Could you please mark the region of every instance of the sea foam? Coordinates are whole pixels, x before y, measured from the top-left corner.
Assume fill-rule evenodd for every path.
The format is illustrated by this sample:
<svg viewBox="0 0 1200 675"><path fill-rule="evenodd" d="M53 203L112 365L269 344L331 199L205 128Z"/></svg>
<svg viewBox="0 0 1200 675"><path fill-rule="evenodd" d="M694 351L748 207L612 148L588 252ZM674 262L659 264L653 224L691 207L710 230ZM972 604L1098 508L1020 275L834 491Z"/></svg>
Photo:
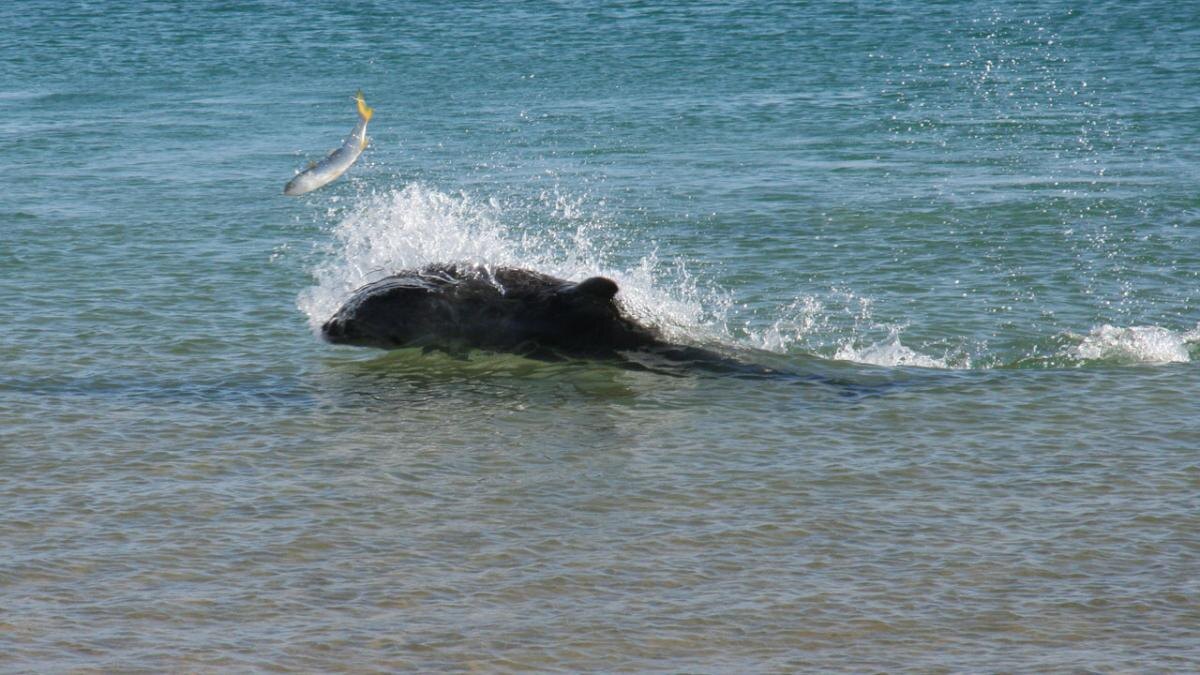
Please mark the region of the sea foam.
<svg viewBox="0 0 1200 675"><path fill-rule="evenodd" d="M840 346L834 357L836 359L871 365L890 367L898 367L902 366L913 367L945 369L955 368L946 357L936 358L918 352L902 344L898 336L892 336L889 340L865 346L858 346L848 343ZM968 363L960 367L969 368Z"/></svg>
<svg viewBox="0 0 1200 675"><path fill-rule="evenodd" d="M1118 363L1132 363L1155 364L1190 362L1190 346L1200 341L1200 326L1190 331L1174 331L1160 326L1142 326L1122 327L1105 324L1095 328L1086 336L1073 336L1079 342L1068 348L1068 356L1083 361L1103 360Z"/></svg>

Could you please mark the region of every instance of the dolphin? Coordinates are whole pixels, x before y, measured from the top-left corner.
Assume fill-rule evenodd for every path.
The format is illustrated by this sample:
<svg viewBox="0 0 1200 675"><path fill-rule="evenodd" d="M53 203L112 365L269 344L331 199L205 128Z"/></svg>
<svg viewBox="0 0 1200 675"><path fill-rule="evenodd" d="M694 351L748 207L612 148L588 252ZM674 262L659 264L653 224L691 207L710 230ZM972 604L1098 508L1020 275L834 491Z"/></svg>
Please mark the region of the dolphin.
<svg viewBox="0 0 1200 675"><path fill-rule="evenodd" d="M491 269L473 264L437 264L398 273L359 288L321 328L327 342L389 349L416 347L459 353L474 349L530 355L549 352L578 356L603 356L661 344L656 332L624 315L613 300L619 286L609 278L596 276L577 283L529 270L505 267Z"/></svg>
<svg viewBox="0 0 1200 675"><path fill-rule="evenodd" d="M705 348L666 341L658 331L625 315L615 300L619 287L613 280L598 275L576 283L535 271L509 267L492 268L466 263L449 263L398 272L358 288L322 326L321 335L328 343L388 349L421 348L464 358L472 349L510 353L548 362L572 358L609 360L629 369L682 377L691 372L829 385L842 396L857 399L884 393L889 384L859 384L847 379L747 362Z"/></svg>

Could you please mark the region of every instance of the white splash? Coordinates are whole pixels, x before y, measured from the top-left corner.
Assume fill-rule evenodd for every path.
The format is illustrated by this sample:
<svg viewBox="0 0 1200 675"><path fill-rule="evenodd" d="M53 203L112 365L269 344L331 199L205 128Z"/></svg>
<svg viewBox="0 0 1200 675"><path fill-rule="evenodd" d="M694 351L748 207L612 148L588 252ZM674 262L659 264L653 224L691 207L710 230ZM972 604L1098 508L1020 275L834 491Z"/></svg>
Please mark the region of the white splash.
<svg viewBox="0 0 1200 675"><path fill-rule="evenodd" d="M922 354L902 344L897 335L893 335L888 340L862 347L849 343L841 345L834 356L835 359L886 367L915 367L945 369L958 367L969 368L969 363L961 366L950 365L948 357L936 358Z"/></svg>
<svg viewBox="0 0 1200 675"><path fill-rule="evenodd" d="M942 357L930 356L903 344L900 339L908 323L878 318L876 300L842 287L833 287L821 295L799 297L789 304L767 312L773 319L764 327L756 330L747 326L747 342L759 349L780 353L801 351L826 358L885 367L916 367L946 369L963 369L972 367L970 357L960 350L944 353Z"/></svg>
<svg viewBox="0 0 1200 675"><path fill-rule="evenodd" d="M803 343L813 334L828 327L828 311L824 302L813 296L806 296L797 299L782 309L772 323L764 329L757 331L748 328L748 340L755 348L778 353L786 353L792 346Z"/></svg>
<svg viewBox="0 0 1200 675"><path fill-rule="evenodd" d="M528 207L507 205L493 199L482 201L465 194L451 195L421 184L411 184L402 188L363 197L335 224L324 259L313 271L315 285L300 293L297 304L315 331L357 287L401 270L418 268L432 263L463 262L495 267L525 267L573 281L600 274L614 279L621 288L618 300L631 316L657 328L669 339L688 342L729 341L725 328L729 297L700 285L680 260L661 261L654 250L631 264L620 264L615 253L626 243L603 219L587 217L582 204L560 196L541 214L528 214ZM533 228L522 221L529 215L548 221Z"/></svg>
<svg viewBox="0 0 1200 675"><path fill-rule="evenodd" d="M1105 324L1095 328L1087 336L1072 336L1080 342L1069 348L1068 356L1081 360L1104 360L1122 363L1135 363L1156 364L1190 362L1189 345L1200 341L1200 326L1191 331L1179 332L1157 326L1142 326L1122 327Z"/></svg>

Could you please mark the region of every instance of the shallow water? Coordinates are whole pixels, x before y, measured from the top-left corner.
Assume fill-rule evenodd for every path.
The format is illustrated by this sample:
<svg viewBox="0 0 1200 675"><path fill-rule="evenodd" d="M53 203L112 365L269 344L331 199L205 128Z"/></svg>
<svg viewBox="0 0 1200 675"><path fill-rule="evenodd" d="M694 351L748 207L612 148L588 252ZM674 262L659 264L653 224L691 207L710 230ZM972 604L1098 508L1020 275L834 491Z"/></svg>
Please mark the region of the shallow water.
<svg viewBox="0 0 1200 675"><path fill-rule="evenodd" d="M321 7L30 2L0 8L0 150L9 168L0 213L0 544L0 670L402 670L723 671L1194 670L1200 662L1200 440L1198 304L1200 15L1186 4L988 4L666 7L648 3L532 5ZM313 332L353 287L397 269L450 260L530 267L567 278L611 275L627 311L681 342L704 345L775 372L763 375L682 368L637 371L595 362L540 363L507 355L390 353L322 345ZM371 148L343 180L297 200L279 194L292 172L336 146L354 124L352 94L360 86L375 109Z"/></svg>

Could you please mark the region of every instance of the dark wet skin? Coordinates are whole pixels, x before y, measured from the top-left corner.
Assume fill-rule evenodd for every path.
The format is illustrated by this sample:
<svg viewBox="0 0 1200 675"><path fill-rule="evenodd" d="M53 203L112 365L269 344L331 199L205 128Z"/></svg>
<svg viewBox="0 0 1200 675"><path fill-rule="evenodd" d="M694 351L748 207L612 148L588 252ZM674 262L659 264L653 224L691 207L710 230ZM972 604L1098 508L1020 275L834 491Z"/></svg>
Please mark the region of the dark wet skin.
<svg viewBox="0 0 1200 675"><path fill-rule="evenodd" d="M655 330L624 315L614 298L620 289L613 280L601 276L573 282L529 270L514 268L491 269L467 264L438 264L415 270L403 271L359 288L322 327L322 335L330 343L391 349L421 348L463 357L473 349L516 354L545 361L575 358L610 360L625 368L682 376L695 371L737 377L765 377L857 387L841 381L817 375L780 370L736 359L705 348L666 342Z"/></svg>
<svg viewBox="0 0 1200 675"><path fill-rule="evenodd" d="M478 349L536 356L556 353L569 357L609 358L621 352L663 345L656 332L623 315L615 301L618 285L606 277L594 277L575 283L529 270L510 268L488 269L470 265L435 265L418 270L401 272L360 288L321 329L328 342L389 349L419 347L457 353Z"/></svg>

